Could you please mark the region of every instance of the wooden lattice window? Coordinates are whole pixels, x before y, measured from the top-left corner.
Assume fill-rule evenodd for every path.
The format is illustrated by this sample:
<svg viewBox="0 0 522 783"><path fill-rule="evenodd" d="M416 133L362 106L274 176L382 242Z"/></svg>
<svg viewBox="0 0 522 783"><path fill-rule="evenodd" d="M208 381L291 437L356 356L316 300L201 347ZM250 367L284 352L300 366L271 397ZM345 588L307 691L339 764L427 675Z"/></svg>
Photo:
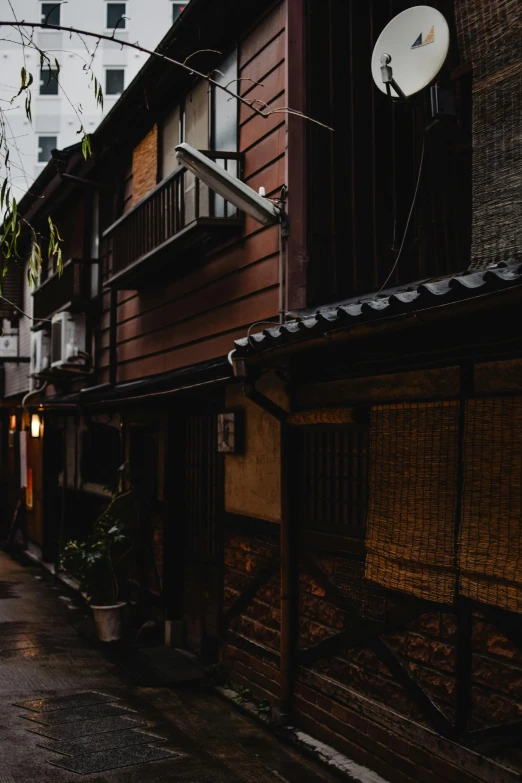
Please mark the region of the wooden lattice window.
<svg viewBox="0 0 522 783"><path fill-rule="evenodd" d="M369 440L367 431L342 428L323 430L316 428L299 433L297 440L299 463L299 484L298 489L300 527L363 537L365 533L368 497L368 476Z"/></svg>

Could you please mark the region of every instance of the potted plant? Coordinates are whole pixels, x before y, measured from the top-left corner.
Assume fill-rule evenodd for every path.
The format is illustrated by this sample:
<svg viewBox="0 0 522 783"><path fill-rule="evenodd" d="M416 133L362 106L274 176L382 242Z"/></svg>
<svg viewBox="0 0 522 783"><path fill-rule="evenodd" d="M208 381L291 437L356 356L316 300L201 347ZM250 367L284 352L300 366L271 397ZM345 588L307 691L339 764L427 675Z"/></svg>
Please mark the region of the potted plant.
<svg viewBox="0 0 522 783"><path fill-rule="evenodd" d="M133 546L132 530L137 520L137 508L132 489L125 491L115 491L105 509L95 522L87 538L83 541L71 540L66 543L62 552L61 565L68 573L79 581L81 591L86 594L92 609L99 639L104 642L118 641L122 635L122 612L125 602L119 600L120 584L125 562Z"/></svg>

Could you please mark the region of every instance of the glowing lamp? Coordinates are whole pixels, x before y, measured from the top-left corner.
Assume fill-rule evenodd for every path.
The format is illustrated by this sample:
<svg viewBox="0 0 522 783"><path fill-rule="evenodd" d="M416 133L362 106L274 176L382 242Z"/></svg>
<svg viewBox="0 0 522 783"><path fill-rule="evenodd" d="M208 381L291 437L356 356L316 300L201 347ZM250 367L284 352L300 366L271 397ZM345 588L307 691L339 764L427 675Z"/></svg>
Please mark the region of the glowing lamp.
<svg viewBox="0 0 522 783"><path fill-rule="evenodd" d="M41 420L39 414L35 413L31 417L31 428L30 426L31 437L36 439L40 438L41 434Z"/></svg>

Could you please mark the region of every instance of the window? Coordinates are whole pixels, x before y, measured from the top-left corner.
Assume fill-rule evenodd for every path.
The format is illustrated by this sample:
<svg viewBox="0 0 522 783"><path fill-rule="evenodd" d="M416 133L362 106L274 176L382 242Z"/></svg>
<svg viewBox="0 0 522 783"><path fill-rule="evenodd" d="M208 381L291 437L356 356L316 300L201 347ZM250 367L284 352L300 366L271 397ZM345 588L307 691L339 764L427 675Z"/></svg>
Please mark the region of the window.
<svg viewBox="0 0 522 783"><path fill-rule="evenodd" d="M221 151L237 151L238 105L237 100L230 100L230 96L221 89L215 87L213 91L212 106L212 143L213 149ZM219 66L215 77L217 82L224 85L229 85L232 90L236 89L238 84L233 81L237 78L237 53L235 49Z"/></svg>
<svg viewBox="0 0 522 783"><path fill-rule="evenodd" d="M183 122L183 140L199 150L209 150L209 93L207 81L200 80L185 98ZM205 216L209 214L209 188L203 183L196 184L196 178L191 172L187 172L184 178L184 196L185 222L188 223L195 219L197 202L199 202L199 211L198 216Z"/></svg>
<svg viewBox="0 0 522 783"><path fill-rule="evenodd" d="M365 537L368 495L369 433L364 428L354 429L340 427L322 428L318 426L295 434L296 457L298 461L297 474L299 481L299 518L302 529L313 529L355 537Z"/></svg>
<svg viewBox="0 0 522 783"><path fill-rule="evenodd" d="M160 135L161 151L161 171L162 179L166 177L174 171L179 165L176 158L175 149L180 140L180 108L178 105L163 121L161 125Z"/></svg>
<svg viewBox="0 0 522 783"><path fill-rule="evenodd" d="M46 96L54 96L58 95L59 89L58 74L58 70L47 66L42 68L40 72L40 81L39 94Z"/></svg>
<svg viewBox="0 0 522 783"><path fill-rule="evenodd" d="M214 86L212 96L211 114L212 148L218 151L236 151L238 140L238 102L234 100L229 100L230 96L221 89ZM237 68L237 53L235 49L219 66L215 77L219 84L230 85L233 90L237 88L237 82L233 82L238 77ZM237 213L231 204L227 204L221 196L214 194L213 198L214 202L213 206L215 217L230 217ZM223 166L233 176L238 176L237 162L233 160L217 160L218 165Z"/></svg>
<svg viewBox="0 0 522 783"><path fill-rule="evenodd" d="M58 139L56 135L52 136L38 136L38 163L44 163L48 162L51 158L51 151L57 148L58 144Z"/></svg>
<svg viewBox="0 0 522 783"><path fill-rule="evenodd" d="M55 25L60 25L61 7L57 2L43 2L41 5L41 19L42 23L46 24Z"/></svg>
<svg viewBox="0 0 522 783"><path fill-rule="evenodd" d="M113 30L117 27L119 29L126 29L126 19L124 18L126 13L126 3L119 3L109 2L107 5L107 16L106 23L107 29Z"/></svg>
<svg viewBox="0 0 522 783"><path fill-rule="evenodd" d="M118 95L122 93L124 89L124 69L106 69L106 74L105 95Z"/></svg>
<svg viewBox="0 0 522 783"><path fill-rule="evenodd" d="M185 9L188 3L188 0L175 0L172 5L173 14L172 18L173 25Z"/></svg>

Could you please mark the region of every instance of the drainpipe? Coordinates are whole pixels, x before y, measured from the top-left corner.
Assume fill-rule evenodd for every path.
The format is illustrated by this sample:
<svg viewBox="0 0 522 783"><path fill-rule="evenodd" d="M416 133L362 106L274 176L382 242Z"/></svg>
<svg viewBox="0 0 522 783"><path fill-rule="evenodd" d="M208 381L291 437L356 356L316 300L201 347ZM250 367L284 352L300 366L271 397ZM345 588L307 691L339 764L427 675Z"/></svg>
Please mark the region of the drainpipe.
<svg viewBox="0 0 522 783"><path fill-rule="evenodd" d="M118 293L116 288L112 287L110 294L110 322L109 345L109 381L112 386L116 385L117 377L117 299Z"/></svg>
<svg viewBox="0 0 522 783"><path fill-rule="evenodd" d="M243 385L243 390L246 397L280 422L280 434L281 442L280 455L281 459L280 472L281 497L280 550L280 720L283 725L291 720L293 683L294 654L297 622L297 551L295 530L289 506L289 480L288 471L290 459L290 428L287 422L288 416L286 411L256 389L254 381L248 378L248 369L245 363L241 363L246 375ZM234 372L238 369L234 361Z"/></svg>

